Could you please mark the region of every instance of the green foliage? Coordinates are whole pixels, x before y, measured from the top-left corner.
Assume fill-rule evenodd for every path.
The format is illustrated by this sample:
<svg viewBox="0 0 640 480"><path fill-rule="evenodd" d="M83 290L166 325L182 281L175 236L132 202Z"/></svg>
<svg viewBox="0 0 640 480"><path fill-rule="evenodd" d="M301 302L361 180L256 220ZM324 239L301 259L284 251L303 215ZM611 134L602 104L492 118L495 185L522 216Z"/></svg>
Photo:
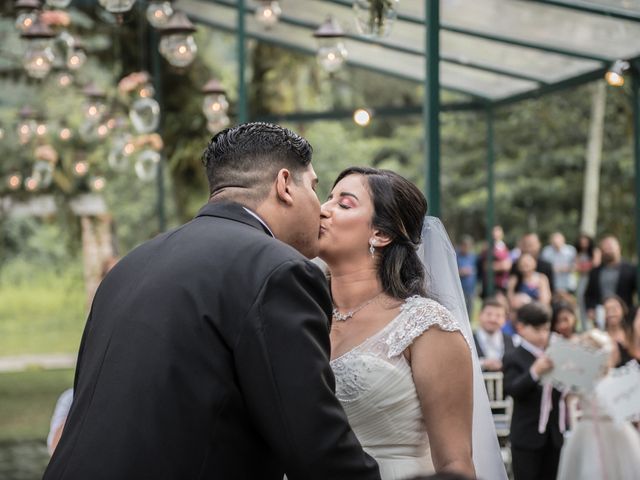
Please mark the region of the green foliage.
<svg viewBox="0 0 640 480"><path fill-rule="evenodd" d="M0 418L0 442L11 442L29 440L36 440L45 441L49 428L49 423L57 400L61 393L73 385L73 370L35 370L15 373L0 373Z"/></svg>

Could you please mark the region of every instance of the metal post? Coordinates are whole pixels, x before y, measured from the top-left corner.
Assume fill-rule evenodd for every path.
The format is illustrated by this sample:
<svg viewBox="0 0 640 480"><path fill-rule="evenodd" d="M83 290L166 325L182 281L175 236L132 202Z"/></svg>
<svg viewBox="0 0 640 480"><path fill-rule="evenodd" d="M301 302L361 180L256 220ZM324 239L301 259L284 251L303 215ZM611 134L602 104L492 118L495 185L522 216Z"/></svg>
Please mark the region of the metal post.
<svg viewBox="0 0 640 480"><path fill-rule="evenodd" d="M640 286L640 72L638 68L640 65L635 64L631 70L633 109L633 128L634 134L633 149L635 172L635 227L636 255L637 269L636 274L637 286Z"/></svg>
<svg viewBox="0 0 640 480"><path fill-rule="evenodd" d="M438 217L441 213L440 206L440 136L439 113L440 108L439 99L440 90L439 73L439 0L425 0L425 22L426 32L425 59L424 112L425 161L426 173L425 187L429 205L429 214Z"/></svg>
<svg viewBox="0 0 640 480"><path fill-rule="evenodd" d="M238 123L242 123L247 122L248 118L247 97L245 73L246 67L246 55L245 12L245 0L237 0L237 50L238 72L238 113L237 117Z"/></svg>
<svg viewBox="0 0 640 480"><path fill-rule="evenodd" d="M495 169L494 165L495 161L494 138L493 111L489 105L486 110L486 114L487 136L486 140L487 156L487 192L488 196L487 200L486 223L487 254L486 259L487 264L486 273L486 292L482 292L486 296L493 295L495 287L494 282L494 271L493 267L494 255L494 247L493 228L495 224Z"/></svg>

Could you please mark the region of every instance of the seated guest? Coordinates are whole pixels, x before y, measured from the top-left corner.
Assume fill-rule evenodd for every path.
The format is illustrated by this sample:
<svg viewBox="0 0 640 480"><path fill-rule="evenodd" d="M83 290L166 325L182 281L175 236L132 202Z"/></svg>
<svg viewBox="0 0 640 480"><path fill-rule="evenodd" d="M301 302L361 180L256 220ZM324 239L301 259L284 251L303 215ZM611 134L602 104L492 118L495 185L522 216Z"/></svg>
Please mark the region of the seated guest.
<svg viewBox="0 0 640 480"><path fill-rule="evenodd" d="M507 335L511 336L514 346L519 346L520 338L516 332L515 326L517 319L517 311L524 305L531 303L532 301L531 297L524 293L515 293L511 299L503 297L508 307L507 312L507 320L502 330Z"/></svg>
<svg viewBox="0 0 640 480"><path fill-rule="evenodd" d="M552 308L553 310L551 325L551 331L556 333L565 339L570 340L574 337L576 333L577 319L574 308L569 303L562 301L553 304Z"/></svg>
<svg viewBox="0 0 640 480"><path fill-rule="evenodd" d="M479 315L479 327L473 334L476 347L481 366L483 371L500 371L502 368L502 359L505 354L511 352L514 348L511 337L501 330L506 321L507 312L505 307L502 303L495 299L488 299L484 302Z"/></svg>

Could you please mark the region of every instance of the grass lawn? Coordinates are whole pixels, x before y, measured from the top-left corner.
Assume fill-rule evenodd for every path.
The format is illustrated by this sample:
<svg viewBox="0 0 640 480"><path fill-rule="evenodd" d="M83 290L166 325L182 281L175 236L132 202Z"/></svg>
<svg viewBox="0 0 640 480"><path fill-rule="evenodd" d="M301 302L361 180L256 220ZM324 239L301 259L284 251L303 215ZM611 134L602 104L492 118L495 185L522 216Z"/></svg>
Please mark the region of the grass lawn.
<svg viewBox="0 0 640 480"><path fill-rule="evenodd" d="M45 440L49 429L49 423L57 400L62 392L73 385L74 370L36 370L13 373L0 373L0 442L15 442L29 440Z"/></svg>
<svg viewBox="0 0 640 480"><path fill-rule="evenodd" d="M30 266L13 265L4 270L0 279L0 356L41 353L76 353L78 348L86 317L85 305L86 299L80 262L68 266L63 272L41 271Z"/></svg>

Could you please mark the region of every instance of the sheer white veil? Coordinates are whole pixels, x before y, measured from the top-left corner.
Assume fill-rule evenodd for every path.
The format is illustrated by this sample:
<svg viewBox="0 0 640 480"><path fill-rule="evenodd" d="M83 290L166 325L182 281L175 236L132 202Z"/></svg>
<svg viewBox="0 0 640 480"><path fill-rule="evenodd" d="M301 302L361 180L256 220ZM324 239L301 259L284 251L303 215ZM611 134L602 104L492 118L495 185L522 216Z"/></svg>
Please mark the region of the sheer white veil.
<svg viewBox="0 0 640 480"><path fill-rule="evenodd" d="M474 395L473 410L473 459L477 477L486 480L506 480L507 477L501 455L491 411L473 338L457 267L456 254L442 221L435 217L427 216L423 224L422 239L418 252L426 271L426 288L427 296L439 302L451 312L461 327L463 333L471 345L473 364L473 391Z"/></svg>

